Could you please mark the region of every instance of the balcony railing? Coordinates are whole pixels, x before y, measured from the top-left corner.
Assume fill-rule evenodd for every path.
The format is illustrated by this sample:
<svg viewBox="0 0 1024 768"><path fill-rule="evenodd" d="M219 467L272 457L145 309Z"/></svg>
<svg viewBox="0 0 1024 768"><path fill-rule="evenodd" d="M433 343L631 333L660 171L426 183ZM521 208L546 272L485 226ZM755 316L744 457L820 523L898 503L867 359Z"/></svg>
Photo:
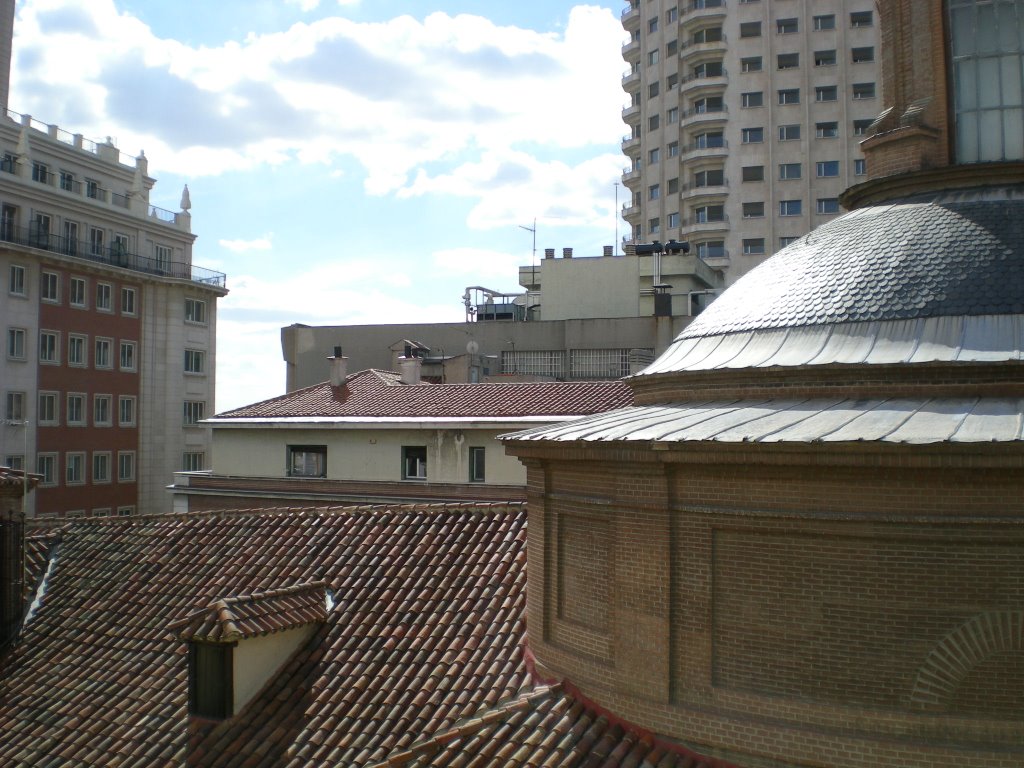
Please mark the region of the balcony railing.
<svg viewBox="0 0 1024 768"><path fill-rule="evenodd" d="M181 279L222 288L226 287L226 274L181 262L166 261L130 252L121 244L116 242L110 245L99 245L84 241L65 238L33 227L17 227L6 221L0 221L0 242L7 242L60 254L66 256L154 275Z"/></svg>

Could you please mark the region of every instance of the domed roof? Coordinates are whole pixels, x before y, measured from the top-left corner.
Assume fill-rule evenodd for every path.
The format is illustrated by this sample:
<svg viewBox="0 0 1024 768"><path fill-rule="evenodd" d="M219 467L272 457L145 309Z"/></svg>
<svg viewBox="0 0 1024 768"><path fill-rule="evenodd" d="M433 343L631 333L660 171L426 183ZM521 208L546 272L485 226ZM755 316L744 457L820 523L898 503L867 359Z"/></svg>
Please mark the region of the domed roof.
<svg viewBox="0 0 1024 768"><path fill-rule="evenodd" d="M999 315L1024 313L1024 187L945 192L927 199L913 198L855 210L810 232L740 279L681 333L680 339L744 331L825 324L962 315Z"/></svg>

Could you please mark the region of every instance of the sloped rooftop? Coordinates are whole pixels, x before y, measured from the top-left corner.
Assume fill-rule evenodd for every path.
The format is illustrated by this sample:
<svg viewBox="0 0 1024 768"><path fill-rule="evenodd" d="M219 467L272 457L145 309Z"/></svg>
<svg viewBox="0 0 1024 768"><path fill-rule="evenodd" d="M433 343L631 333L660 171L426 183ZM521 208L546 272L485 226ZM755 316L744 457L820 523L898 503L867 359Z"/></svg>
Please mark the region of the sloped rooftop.
<svg viewBox="0 0 1024 768"><path fill-rule="evenodd" d="M621 381L549 382L402 385L398 374L373 369L350 374L342 387L333 387L325 382L264 401L218 414L213 420L300 418L493 418L551 417L586 415L629 405L632 401L632 393L628 385Z"/></svg>
<svg viewBox="0 0 1024 768"><path fill-rule="evenodd" d="M327 614L325 584L320 581L214 601L207 609L200 611L177 625L181 639L189 641L199 640L223 643L277 632L324 621Z"/></svg>

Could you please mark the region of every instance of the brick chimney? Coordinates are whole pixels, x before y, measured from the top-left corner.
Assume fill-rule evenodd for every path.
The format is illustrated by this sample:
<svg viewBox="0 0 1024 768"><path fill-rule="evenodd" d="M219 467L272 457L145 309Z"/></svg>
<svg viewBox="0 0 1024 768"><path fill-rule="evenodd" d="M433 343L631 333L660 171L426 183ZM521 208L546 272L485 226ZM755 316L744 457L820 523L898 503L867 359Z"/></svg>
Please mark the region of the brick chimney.
<svg viewBox="0 0 1024 768"><path fill-rule="evenodd" d="M333 356L329 357L330 365L330 383L332 387L338 387L343 386L347 376L347 370L348 358L343 356L342 351L342 347L339 345L334 347Z"/></svg>

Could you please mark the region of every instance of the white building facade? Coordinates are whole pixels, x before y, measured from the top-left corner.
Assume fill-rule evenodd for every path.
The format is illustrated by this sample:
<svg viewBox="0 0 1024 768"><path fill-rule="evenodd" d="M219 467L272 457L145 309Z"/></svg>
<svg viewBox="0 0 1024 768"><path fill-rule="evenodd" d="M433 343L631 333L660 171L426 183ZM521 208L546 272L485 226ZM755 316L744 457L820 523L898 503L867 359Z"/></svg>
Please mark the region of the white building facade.
<svg viewBox="0 0 1024 768"><path fill-rule="evenodd" d="M795 239L840 213L839 192L865 178L866 167L858 145L880 110L877 18L872 0L693 0L629 0L621 18L629 39L621 50L628 67L621 82L628 98L622 114L629 131L621 143L628 160L622 178L629 195L622 214L631 229L624 244L686 239L709 265L722 269L728 284Z"/></svg>

